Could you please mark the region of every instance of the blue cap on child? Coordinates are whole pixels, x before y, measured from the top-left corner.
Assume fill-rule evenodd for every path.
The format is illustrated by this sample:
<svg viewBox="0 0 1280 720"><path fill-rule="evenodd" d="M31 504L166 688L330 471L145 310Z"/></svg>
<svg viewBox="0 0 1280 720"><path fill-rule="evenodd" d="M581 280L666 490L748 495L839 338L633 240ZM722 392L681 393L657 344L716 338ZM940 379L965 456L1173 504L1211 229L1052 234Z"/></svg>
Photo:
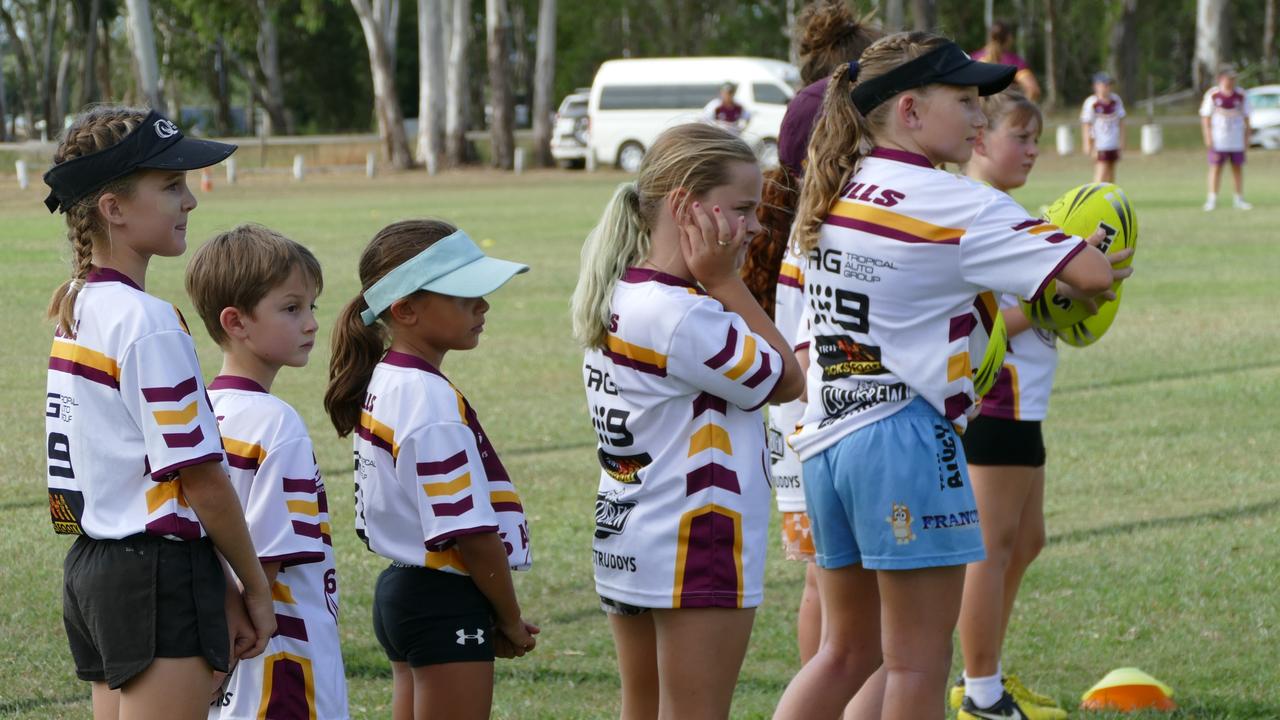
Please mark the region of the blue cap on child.
<svg viewBox="0 0 1280 720"><path fill-rule="evenodd" d="M530 270L527 265L500 259L487 257L465 232L459 230L438 241L391 271L362 294L369 307L360 314L365 325L372 325L381 313L399 299L421 290L458 297L479 297L495 291L516 275Z"/></svg>

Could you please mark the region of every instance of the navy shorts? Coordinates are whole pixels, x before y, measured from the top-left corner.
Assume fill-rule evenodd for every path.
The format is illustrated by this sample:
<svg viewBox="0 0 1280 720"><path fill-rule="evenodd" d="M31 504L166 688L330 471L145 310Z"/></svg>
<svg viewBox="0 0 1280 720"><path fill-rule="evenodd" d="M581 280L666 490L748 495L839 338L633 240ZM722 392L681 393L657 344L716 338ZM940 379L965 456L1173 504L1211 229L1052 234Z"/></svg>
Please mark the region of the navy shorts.
<svg viewBox="0 0 1280 720"><path fill-rule="evenodd" d="M860 564L867 569L900 570L959 565L984 560L985 554L976 504L968 477L963 447L951 424L919 396L899 412L847 434L835 444L804 462L804 491L816 549L815 560L820 567L831 569Z"/></svg>
<svg viewBox="0 0 1280 720"><path fill-rule="evenodd" d="M470 577L422 567L393 563L378 576L373 605L373 621L375 636L392 662L406 662L413 667L456 662L492 662L495 657L492 637L495 631L492 606Z"/></svg>

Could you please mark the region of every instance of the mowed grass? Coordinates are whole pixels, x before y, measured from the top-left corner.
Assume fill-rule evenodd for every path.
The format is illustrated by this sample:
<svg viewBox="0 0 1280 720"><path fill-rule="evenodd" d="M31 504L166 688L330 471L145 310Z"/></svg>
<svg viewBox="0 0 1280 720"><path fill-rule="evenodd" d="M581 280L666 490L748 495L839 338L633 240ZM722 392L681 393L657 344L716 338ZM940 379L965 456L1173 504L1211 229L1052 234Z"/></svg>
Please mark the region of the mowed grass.
<svg viewBox="0 0 1280 720"><path fill-rule="evenodd" d="M1248 159L1251 212L1202 212L1204 166L1200 152L1125 158L1118 172L1142 222L1138 256L1119 319L1108 337L1089 350L1064 349L1047 435L1050 462L1046 509L1050 543L1025 582L1007 646L1005 667L1074 708L1084 690L1113 667L1138 665L1176 688L1180 718L1280 718L1280 598L1280 487L1275 466L1280 439L1280 327L1275 318L1280 270L1280 155L1257 152ZM363 548L352 531L350 441L336 439L321 408L332 319L357 290L356 261L365 242L384 224L405 217L436 215L462 225L494 255L528 262L534 269L496 294L480 349L448 356L444 369L470 398L522 492L530 519L536 565L517 582L526 616L543 627L538 650L522 660L498 663L495 718L608 718L617 714L618 680L606 620L597 607L589 555L598 468L566 314L581 242L621 175L539 172L518 177L485 173L364 177L314 174L302 185L264 177L202 195L190 222L191 245L244 220L265 223L311 246L326 267L326 289L320 300L321 340L306 370L283 370L275 388L309 423L329 490L341 584L344 653L354 717L388 718L391 677L368 620L374 578L386 563ZM88 718L88 685L75 679L60 617L60 563L70 539L51 533L45 501L42 405L50 327L43 317L47 294L65 277L67 253L59 219L44 212L39 189L0 192L0 300L6 315L0 358L0 685L0 717ZM796 668L793 627L803 567L780 559L772 532L766 591L735 699L733 717L767 717ZM1084 159L1046 157L1018 199L1034 209L1090 177ZM154 261L147 289L178 304L192 321L207 380L220 360L182 292L182 258Z"/></svg>

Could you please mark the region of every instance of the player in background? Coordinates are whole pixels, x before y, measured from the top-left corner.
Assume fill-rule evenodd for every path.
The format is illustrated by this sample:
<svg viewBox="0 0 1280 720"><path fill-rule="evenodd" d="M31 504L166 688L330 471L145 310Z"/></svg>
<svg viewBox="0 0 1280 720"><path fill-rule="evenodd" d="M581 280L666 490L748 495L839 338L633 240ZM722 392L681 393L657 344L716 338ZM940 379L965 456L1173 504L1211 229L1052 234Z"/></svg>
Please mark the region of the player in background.
<svg viewBox="0 0 1280 720"><path fill-rule="evenodd" d="M836 66L857 58L881 33L867 24L867 18L855 18L845 0L824 0L804 7L796 21L802 88L788 105L778 136L779 166L765 169L761 204L757 214L761 230L750 242L742 271L743 280L793 348L803 309L803 258L787 251L799 190L804 156L828 78ZM801 666L815 654L821 637L821 606L817 586L812 535L805 510L800 461L785 440L794 430L804 408L804 397L768 408L768 435L777 510L782 514L782 544L785 558L806 563L805 581L797 615L797 644ZM879 638L862 638L859 645L865 650L867 676L879 665ZM807 366L807 348L797 351L802 372Z"/></svg>
<svg viewBox="0 0 1280 720"><path fill-rule="evenodd" d="M971 53L972 60L1015 66L1018 70L1014 79L1023 94L1033 102L1037 102L1041 94L1041 89L1035 76L1026 60L1015 52L1013 33L1008 23L1000 19L993 21L988 31L987 42L983 47Z"/></svg>
<svg viewBox="0 0 1280 720"><path fill-rule="evenodd" d="M1249 106L1246 94L1237 88L1235 69L1228 64L1219 70L1217 78L1218 84L1206 92L1199 111L1209 167L1207 180L1208 192L1203 209L1207 211L1215 210L1223 164L1230 161L1234 186L1233 208L1240 210L1250 210L1253 206L1243 199L1243 171L1250 133L1249 116Z"/></svg>
<svg viewBox="0 0 1280 720"><path fill-rule="evenodd" d="M725 129L735 135L739 135L749 124L751 117L750 110L735 100L737 85L731 82L725 82L721 87L719 96L704 107L704 116L707 121Z"/></svg>
<svg viewBox="0 0 1280 720"><path fill-rule="evenodd" d="M793 238L806 253L805 292L811 362L806 383L808 401L800 430L790 440L804 464L806 502L815 536L826 636L881 637L883 664L860 688L848 678L850 664L827 642L789 684L775 718L834 717L847 708L856 717L941 719L954 629L963 588L964 564L983 558L982 536L957 434L976 411L968 342L976 323L991 324L974 303L990 286L1035 298L1055 276L1075 294L1092 297L1108 289L1113 277L1105 256L1081 241L1029 217L1007 195L937 169L939 163L968 161L976 135L986 124L978 99L1008 87L1017 68L972 61L955 43L929 33L911 32L884 37L832 76L810 144Z"/></svg>
<svg viewBox="0 0 1280 720"><path fill-rule="evenodd" d="M585 243L571 309L575 338L586 348L583 371L589 411L599 442L600 475L593 554L596 588L613 633L622 683L622 718L726 718L763 589L770 491L764 428L758 409L768 401L791 401L801 392L802 376L787 343L743 284L737 269L748 240L759 230L755 214L760 201L761 175L751 148L730 133L708 124L691 123L665 130L647 154L635 181L621 184Z"/></svg>
<svg viewBox="0 0 1280 720"><path fill-rule="evenodd" d="M193 341L176 307L145 292L147 269L152 256L177 257L185 251L188 219L197 204L186 183L186 171L221 162L235 146L186 138L174 124L155 112L104 104L77 117L58 145L45 180L51 189L45 206L65 213L73 259L72 279L54 292L48 314L58 322L49 359L46 414L49 501L55 533L77 535L64 561L63 617L78 677L91 682L94 718L205 718L216 672L226 672L231 659L258 655L276 628L270 591L254 551L239 504L227 476L217 423L206 397ZM218 555L223 556L244 589L241 594Z"/></svg>
<svg viewBox="0 0 1280 720"><path fill-rule="evenodd" d="M355 527L368 548L391 562L378 578L374 596L373 629L393 667L393 720L486 719L491 712L495 657L518 657L534 649L538 627L524 620L510 571L528 569L531 563L528 530L521 499L468 401L440 370L447 353L476 348L489 306L484 298L528 266L487 257L465 233L438 219L395 222L379 231L365 248L359 262L360 294L342 309L335 331L325 407L340 436L354 434Z"/></svg>
<svg viewBox="0 0 1280 720"><path fill-rule="evenodd" d="M1049 397L1058 360L1054 334L1033 327L1019 308L1017 296L1005 294L998 300L1010 338L1003 367L992 389L983 398L980 415L969 422L963 441L988 557L967 567L958 628L965 664L964 674L950 692L950 704L966 720L979 717L961 707L967 699L970 707L985 708L997 703L1007 690L1029 720L1057 720L1067 715L1051 697L1027 689L1015 675L1002 673L1002 646L1022 578L1045 544L1044 512L1045 452L1041 424L1047 413ZM1006 193L1023 186L1038 157L1043 122L1039 107L1012 88L981 101L989 124L979 135L966 170L968 177ZM1128 251L1109 257L1113 264L1133 254ZM1126 277L1132 273L1126 268L1115 273Z"/></svg>
<svg viewBox="0 0 1280 720"><path fill-rule="evenodd" d="M1084 100L1080 119L1082 124L1082 144L1085 155L1094 157L1095 165L1094 182L1115 182L1115 167L1120 158L1125 145L1124 119L1126 114L1122 100L1112 91L1113 78L1105 72L1098 72L1093 77L1094 93Z"/></svg>
<svg viewBox="0 0 1280 720"><path fill-rule="evenodd" d="M251 720L264 716L276 720L344 720L349 717L338 626L338 586L325 488L304 421L291 406L270 392L281 367L304 367L314 345L317 328L313 305L324 284L320 266L313 254L303 246L267 228L249 224L219 234L199 248L186 269L186 288L208 333L224 353L218 376L209 385L210 398L217 416L233 484L240 499L259 560L271 586L278 627L264 654L236 666L210 707L210 719Z"/></svg>

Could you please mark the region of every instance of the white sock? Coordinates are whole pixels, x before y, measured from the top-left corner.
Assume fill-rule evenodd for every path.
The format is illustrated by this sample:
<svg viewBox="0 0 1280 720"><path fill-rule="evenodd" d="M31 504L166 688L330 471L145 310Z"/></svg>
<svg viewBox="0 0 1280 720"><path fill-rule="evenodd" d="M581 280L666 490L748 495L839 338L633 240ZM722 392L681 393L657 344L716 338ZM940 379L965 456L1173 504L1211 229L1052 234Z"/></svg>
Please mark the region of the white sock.
<svg viewBox="0 0 1280 720"><path fill-rule="evenodd" d="M1206 202L1209 204L1213 204L1216 203L1217 195L1216 193L1208 193Z"/></svg>
<svg viewBox="0 0 1280 720"><path fill-rule="evenodd" d="M999 701L1003 693L1003 686L1001 680L1001 675L998 671L995 675L983 677L970 677L966 672L965 677L965 694L972 699L977 708L987 708Z"/></svg>

